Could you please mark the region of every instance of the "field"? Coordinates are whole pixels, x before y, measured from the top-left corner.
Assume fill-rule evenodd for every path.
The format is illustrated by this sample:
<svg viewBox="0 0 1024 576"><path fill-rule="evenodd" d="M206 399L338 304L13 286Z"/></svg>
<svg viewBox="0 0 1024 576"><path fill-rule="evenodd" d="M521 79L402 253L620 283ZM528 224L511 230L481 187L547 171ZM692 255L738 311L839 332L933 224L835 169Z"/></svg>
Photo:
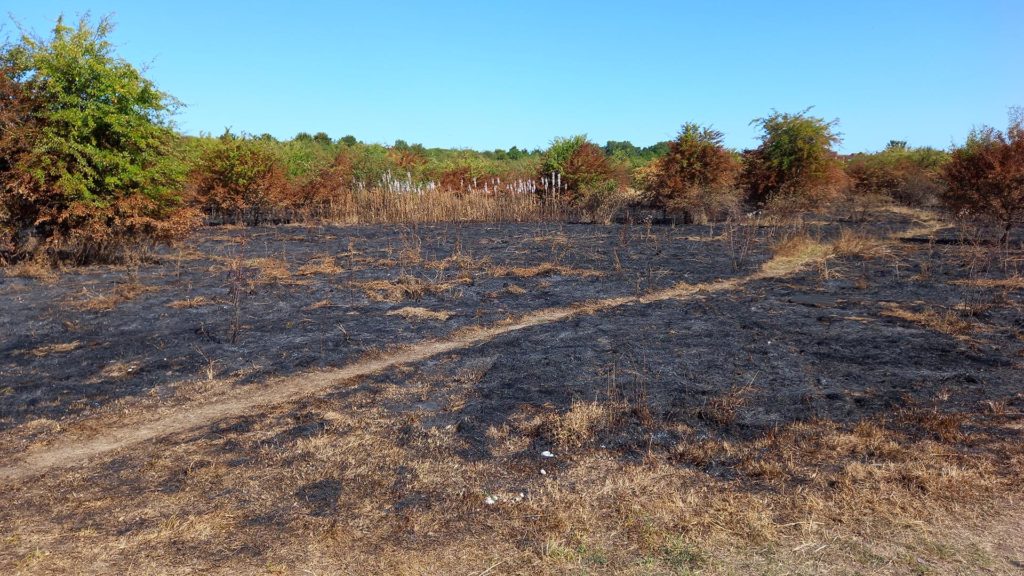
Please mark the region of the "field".
<svg viewBox="0 0 1024 576"><path fill-rule="evenodd" d="M436 225L212 227L133 265L80 267L59 273L14 266L0 280L0 572L7 574L87 573L348 574L1010 574L1024 572L1024 252L963 243L955 230L924 211L880 209L864 219L816 216L785 223L757 220L717 225L443 224Z"/></svg>

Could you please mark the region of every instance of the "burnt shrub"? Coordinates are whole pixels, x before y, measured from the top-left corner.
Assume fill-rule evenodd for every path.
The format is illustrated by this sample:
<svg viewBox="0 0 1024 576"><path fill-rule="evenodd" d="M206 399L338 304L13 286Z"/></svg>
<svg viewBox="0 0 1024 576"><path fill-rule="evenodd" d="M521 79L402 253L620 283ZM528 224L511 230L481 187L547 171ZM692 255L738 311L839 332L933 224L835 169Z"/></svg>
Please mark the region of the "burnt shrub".
<svg viewBox="0 0 1024 576"><path fill-rule="evenodd" d="M9 261L39 256L78 263L119 260L157 242L168 242L186 233L195 223L192 212L181 210L180 185L186 168L178 153L178 138L169 121L177 103L117 55L106 38L113 27L106 18L94 25L85 17L72 27L59 18L49 39L23 35L19 42L0 47L0 97L2 101L0 143L0 256Z"/></svg>
<svg viewBox="0 0 1024 576"><path fill-rule="evenodd" d="M609 221L618 209L631 201L626 186L629 180L628 169L611 161L605 155L603 149L590 142L582 134L568 138L556 138L544 153L537 179L541 186L539 193L548 200L560 201L583 210L594 220Z"/></svg>
<svg viewBox="0 0 1024 576"><path fill-rule="evenodd" d="M654 161L649 172L641 172L645 189L644 199L650 206L664 210L671 214L684 214L690 221L699 222L727 217L737 211L741 202L740 193L734 186L739 169L739 163L732 153L723 146L723 133L692 123L684 125L677 138L669 143L666 155Z"/></svg>
<svg viewBox="0 0 1024 576"><path fill-rule="evenodd" d="M842 192L845 182L842 164L833 148L842 141L834 129L838 122L810 116L810 107L796 114L775 112L766 117L755 119L751 124L761 127L760 145L756 149L744 151L741 182L746 191L748 201L756 205L774 207L786 210L819 209Z"/></svg>
<svg viewBox="0 0 1024 576"><path fill-rule="evenodd" d="M354 173L352 151L343 148L334 158L331 164L321 169L299 187L294 197L295 209L301 209L308 217L343 218L354 212L353 183Z"/></svg>
<svg viewBox="0 0 1024 576"><path fill-rule="evenodd" d="M280 156L269 143L243 135L239 136L226 132L216 140L205 143L189 179L189 189L192 203L203 211L211 223L240 223L255 225L274 219L294 201L290 194L291 186L286 174L285 166Z"/></svg>
<svg viewBox="0 0 1024 576"><path fill-rule="evenodd" d="M1020 109L1016 109L1011 116L1010 126L1006 133L987 126L971 131L964 145L955 149L942 172L948 187L942 197L943 203L956 217L993 225L998 228L1001 242L1007 244L1012 228L1024 222L1024 116Z"/></svg>
<svg viewBox="0 0 1024 576"><path fill-rule="evenodd" d="M903 141L892 141L882 152L871 154L856 154L847 160L846 172L850 179L851 192L856 195L882 195L907 206L926 207L937 204L943 190L942 169L949 156L946 152L929 147L909 148Z"/></svg>

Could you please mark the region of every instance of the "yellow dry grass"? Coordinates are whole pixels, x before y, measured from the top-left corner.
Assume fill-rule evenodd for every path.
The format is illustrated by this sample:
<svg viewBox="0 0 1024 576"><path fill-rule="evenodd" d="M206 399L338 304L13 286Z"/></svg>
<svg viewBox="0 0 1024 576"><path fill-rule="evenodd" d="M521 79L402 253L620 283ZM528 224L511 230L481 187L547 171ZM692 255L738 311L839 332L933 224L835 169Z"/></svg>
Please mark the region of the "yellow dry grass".
<svg viewBox="0 0 1024 576"><path fill-rule="evenodd" d="M419 307L404 307L399 309L389 311L385 315L394 316L399 316L407 320L428 320L444 322L451 318L452 314L446 311L434 311Z"/></svg>
<svg viewBox="0 0 1024 576"><path fill-rule="evenodd" d="M892 253L888 241L860 232L849 229L843 229L838 237L832 244L834 256L843 257L853 257L865 259L886 257Z"/></svg>
<svg viewBox="0 0 1024 576"><path fill-rule="evenodd" d="M894 304L887 304L881 312L883 316L898 318L953 337L965 341L972 341L971 333L982 330L982 326L962 318L957 312L949 310L939 311L933 308L926 308L922 310L913 310Z"/></svg>
<svg viewBox="0 0 1024 576"><path fill-rule="evenodd" d="M70 342L45 345L31 349L28 353L37 357L44 357L54 354L70 352L79 348L82 343L78 339Z"/></svg>
<svg viewBox="0 0 1024 576"><path fill-rule="evenodd" d="M191 309L198 308L215 304L216 302L210 299L200 295L195 297L176 300L168 303L167 307L178 309Z"/></svg>
<svg viewBox="0 0 1024 576"><path fill-rule="evenodd" d="M113 310L121 303L132 300L141 295L159 290L159 288L151 286L146 286L136 281L133 281L117 285L111 293L97 296L89 296L83 299L69 301L68 304L79 310L95 312L105 312Z"/></svg>
<svg viewBox="0 0 1024 576"><path fill-rule="evenodd" d="M297 273L300 276L323 275L335 275L342 271L341 267L337 265L335 258L331 256L321 256L312 259L298 268Z"/></svg>
<svg viewBox="0 0 1024 576"><path fill-rule="evenodd" d="M536 265L523 267L505 266L496 266L489 271L495 277L509 277L528 278L554 275L565 276L588 277L598 277L604 275L600 271L585 269L574 268L550 262L547 262Z"/></svg>
<svg viewBox="0 0 1024 576"><path fill-rule="evenodd" d="M1005 278L981 278L953 281L951 284L976 288L993 289L1020 290L1024 290L1024 277L1018 276Z"/></svg>

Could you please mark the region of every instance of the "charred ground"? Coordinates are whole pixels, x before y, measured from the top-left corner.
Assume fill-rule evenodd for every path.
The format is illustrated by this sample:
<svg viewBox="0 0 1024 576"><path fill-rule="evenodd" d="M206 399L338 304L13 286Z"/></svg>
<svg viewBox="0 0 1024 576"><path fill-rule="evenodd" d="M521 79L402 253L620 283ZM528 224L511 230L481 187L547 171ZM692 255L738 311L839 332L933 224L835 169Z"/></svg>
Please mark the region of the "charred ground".
<svg viewBox="0 0 1024 576"><path fill-rule="evenodd" d="M459 225L403 227L208 229L192 243L134 268L83 268L52 281L7 277L0 286L6 327L0 346L2 454L9 461L117 426L189 407L191 401L276 381L279 386L398 349L555 307L733 278L746 279L735 287L651 302L639 300L518 329L477 344L339 383L324 393L259 409L6 483L9 504L0 514L4 538L0 562L14 572L202 572L429 573L448 571L503 573L780 573L1012 573L1021 568L1019 488L1022 480L1023 255L962 244L950 229L922 237L920 215L883 212L864 222L823 219L798 225L692 226ZM793 238L830 244L830 254L780 277L751 277L767 260L793 248Z"/></svg>

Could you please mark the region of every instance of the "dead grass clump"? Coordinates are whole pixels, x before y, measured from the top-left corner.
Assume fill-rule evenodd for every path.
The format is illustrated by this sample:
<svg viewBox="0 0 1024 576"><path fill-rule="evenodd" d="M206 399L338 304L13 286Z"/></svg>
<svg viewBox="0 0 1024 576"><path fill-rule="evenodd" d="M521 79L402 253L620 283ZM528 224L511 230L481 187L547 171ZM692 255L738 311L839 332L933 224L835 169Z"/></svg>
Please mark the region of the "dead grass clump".
<svg viewBox="0 0 1024 576"><path fill-rule="evenodd" d="M962 318L957 312L948 310L940 312L932 308L926 308L920 311L910 310L891 303L880 313L884 316L905 320L964 341L973 341L971 334L981 328L978 325Z"/></svg>
<svg viewBox="0 0 1024 576"><path fill-rule="evenodd" d="M411 275L404 275L396 280L371 280L352 283L354 286L362 290L371 300L381 302L397 302L409 299L418 299L428 294L445 292L460 283L465 283L468 279L459 279L452 283L447 282L433 283Z"/></svg>
<svg viewBox="0 0 1024 576"><path fill-rule="evenodd" d="M735 422L740 409L748 403L750 394L755 390L751 385L736 387L723 394L706 401L697 413L698 417L706 421L714 423L720 426L730 426Z"/></svg>
<svg viewBox="0 0 1024 576"><path fill-rule="evenodd" d="M37 347L27 352L30 354L37 357L44 357L53 354L70 352L80 347L82 341L76 340L71 342L45 345Z"/></svg>
<svg viewBox="0 0 1024 576"><path fill-rule="evenodd" d="M833 252L836 256L868 259L881 258L887 256L891 253L889 246L885 241L860 232L848 229L843 229L833 245Z"/></svg>
<svg viewBox="0 0 1024 576"><path fill-rule="evenodd" d="M624 412L624 407L617 403L585 402L576 400L564 414L549 414L543 417L538 427L538 434L548 439L557 449L573 449L595 443L599 436L616 428Z"/></svg>
<svg viewBox="0 0 1024 576"><path fill-rule="evenodd" d="M241 264L245 268L251 269L256 271L255 281L259 284L280 284L289 282L293 277L286 262L276 258L264 257L247 259Z"/></svg>
<svg viewBox="0 0 1024 576"><path fill-rule="evenodd" d="M323 299L307 306L305 310L309 311L314 310L331 307L333 306L333 302L329 299Z"/></svg>
<svg viewBox="0 0 1024 576"><path fill-rule="evenodd" d="M12 277L28 278L42 281L45 283L52 283L56 281L58 277L58 272L47 258L39 256L19 261L4 268L5 276Z"/></svg>
<svg viewBox="0 0 1024 576"><path fill-rule="evenodd" d="M805 234L799 234L785 238L772 246L772 259L763 264L759 275L767 277L778 276L792 273L810 264L815 263L822 265L833 255L833 247L816 240Z"/></svg>
<svg viewBox="0 0 1024 576"><path fill-rule="evenodd" d="M334 257L328 256L320 256L312 259L304 265L300 266L296 273L300 276L306 276L322 274L325 275L334 275L339 273L343 270L337 264Z"/></svg>
<svg viewBox="0 0 1024 576"><path fill-rule="evenodd" d="M203 296L197 296L192 298L187 298L173 301L167 304L167 307L178 309L192 309L215 304L216 303L212 300Z"/></svg>
<svg viewBox="0 0 1024 576"><path fill-rule="evenodd" d="M952 281L951 284L976 288L993 289L1018 290L1024 290L1024 277L1018 276L998 279L996 278L982 278Z"/></svg>
<svg viewBox="0 0 1024 576"><path fill-rule="evenodd" d="M146 286L136 281L118 284L113 291L109 294L97 296L71 303L71 305L80 310L94 312L103 312L112 310L122 303L133 299L143 294L159 290L159 288L155 287Z"/></svg>
<svg viewBox="0 0 1024 576"><path fill-rule="evenodd" d="M963 413L946 412L935 409L918 409L905 411L902 417L906 422L935 439L947 443L957 442L963 440L962 426L967 418Z"/></svg>
<svg viewBox="0 0 1024 576"><path fill-rule="evenodd" d="M451 318L452 314L446 311L433 311L420 307L404 307L399 309L387 312L386 315L393 316L397 315L407 320L431 320L444 322Z"/></svg>
<svg viewBox="0 0 1024 576"><path fill-rule="evenodd" d="M129 376L138 371L140 365L136 362L132 362L114 361L109 363L100 371L99 376L105 379L122 379Z"/></svg>
<svg viewBox="0 0 1024 576"><path fill-rule="evenodd" d="M545 262L534 266L521 267L497 266L490 271L494 277L512 277L527 278L556 275L565 276L590 277L598 277L602 275L600 271L574 268L561 265L549 262Z"/></svg>

